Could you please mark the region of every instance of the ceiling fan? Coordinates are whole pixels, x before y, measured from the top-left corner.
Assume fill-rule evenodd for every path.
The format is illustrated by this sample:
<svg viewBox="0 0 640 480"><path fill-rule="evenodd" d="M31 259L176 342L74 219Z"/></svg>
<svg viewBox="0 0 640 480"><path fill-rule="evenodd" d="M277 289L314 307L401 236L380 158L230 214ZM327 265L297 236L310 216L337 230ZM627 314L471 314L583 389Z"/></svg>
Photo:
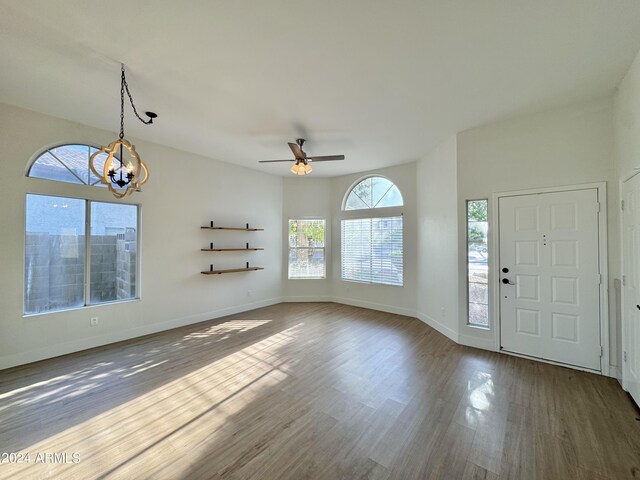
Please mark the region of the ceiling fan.
<svg viewBox="0 0 640 480"><path fill-rule="evenodd" d="M292 173L299 175L311 174L312 168L309 164L310 162L329 161L344 160L346 156L342 155L318 156L309 157L302 149L306 139L298 138L295 143L288 143L294 155L295 159L289 160L271 160L259 161L259 163L286 162L291 162L295 161L295 164L290 169Z"/></svg>

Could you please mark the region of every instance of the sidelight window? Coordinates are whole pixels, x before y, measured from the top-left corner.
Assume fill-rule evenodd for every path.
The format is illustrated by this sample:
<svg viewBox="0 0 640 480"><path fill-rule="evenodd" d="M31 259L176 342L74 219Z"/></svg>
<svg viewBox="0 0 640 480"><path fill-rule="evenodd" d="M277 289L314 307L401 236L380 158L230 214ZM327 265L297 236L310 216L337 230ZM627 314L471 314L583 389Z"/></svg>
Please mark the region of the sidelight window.
<svg viewBox="0 0 640 480"><path fill-rule="evenodd" d="M480 200L467 200L467 247L468 299L468 324L485 328L489 326L488 301L488 243L487 239L488 227L488 202L485 198Z"/></svg>

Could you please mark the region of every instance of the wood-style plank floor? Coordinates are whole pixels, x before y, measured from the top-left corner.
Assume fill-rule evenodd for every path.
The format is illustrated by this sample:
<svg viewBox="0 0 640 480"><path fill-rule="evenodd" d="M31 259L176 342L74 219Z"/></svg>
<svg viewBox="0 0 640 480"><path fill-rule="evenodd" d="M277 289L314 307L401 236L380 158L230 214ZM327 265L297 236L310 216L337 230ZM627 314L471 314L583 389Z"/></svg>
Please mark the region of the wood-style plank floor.
<svg viewBox="0 0 640 480"><path fill-rule="evenodd" d="M0 372L0 452L17 452L23 463L0 463L0 479L246 479L585 479L615 479L640 478L640 422L635 407L613 379L457 345L414 318L329 303L282 304Z"/></svg>

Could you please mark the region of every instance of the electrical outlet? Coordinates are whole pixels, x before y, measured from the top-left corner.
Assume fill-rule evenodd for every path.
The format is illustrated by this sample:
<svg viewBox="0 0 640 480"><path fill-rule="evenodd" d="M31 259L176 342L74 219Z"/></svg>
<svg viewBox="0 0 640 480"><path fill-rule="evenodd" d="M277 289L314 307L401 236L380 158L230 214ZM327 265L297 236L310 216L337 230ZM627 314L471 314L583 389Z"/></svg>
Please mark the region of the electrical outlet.
<svg viewBox="0 0 640 480"><path fill-rule="evenodd" d="M251 297L253 293L252 290L247 290L247 296L250 297Z"/></svg>
<svg viewBox="0 0 640 480"><path fill-rule="evenodd" d="M90 320L90 324L93 328L94 327L98 325L98 317L92 317Z"/></svg>
<svg viewBox="0 0 640 480"><path fill-rule="evenodd" d="M442 306L441 309L441 315L443 319L446 318L446 310L444 306Z"/></svg>

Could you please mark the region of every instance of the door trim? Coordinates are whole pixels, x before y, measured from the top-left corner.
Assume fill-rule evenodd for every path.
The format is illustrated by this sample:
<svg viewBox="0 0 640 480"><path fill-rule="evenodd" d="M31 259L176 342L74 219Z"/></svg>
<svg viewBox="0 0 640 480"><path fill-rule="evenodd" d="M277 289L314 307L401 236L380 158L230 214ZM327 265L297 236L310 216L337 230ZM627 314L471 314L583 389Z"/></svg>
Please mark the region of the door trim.
<svg viewBox="0 0 640 480"><path fill-rule="evenodd" d="M497 271L498 273L500 266L500 248L499 241L500 233L499 216L499 199L505 197L593 189L597 189L597 196L600 207L598 223L599 270L601 275L600 292L600 343L602 350L600 361L600 371L588 370L610 377L609 324L609 294L607 228L607 186L605 181L593 183L500 192L493 193L491 203L490 231L495 233L491 236L490 245L494 254L490 256L490 298L494 307L490 313L491 324L495 325L494 332L495 351L512 355L512 353L502 352L500 344L501 317L500 296ZM586 369L563 364L562 366L579 370ZM520 356L540 361L541 359L518 354ZM554 363L547 360L546 363Z"/></svg>

